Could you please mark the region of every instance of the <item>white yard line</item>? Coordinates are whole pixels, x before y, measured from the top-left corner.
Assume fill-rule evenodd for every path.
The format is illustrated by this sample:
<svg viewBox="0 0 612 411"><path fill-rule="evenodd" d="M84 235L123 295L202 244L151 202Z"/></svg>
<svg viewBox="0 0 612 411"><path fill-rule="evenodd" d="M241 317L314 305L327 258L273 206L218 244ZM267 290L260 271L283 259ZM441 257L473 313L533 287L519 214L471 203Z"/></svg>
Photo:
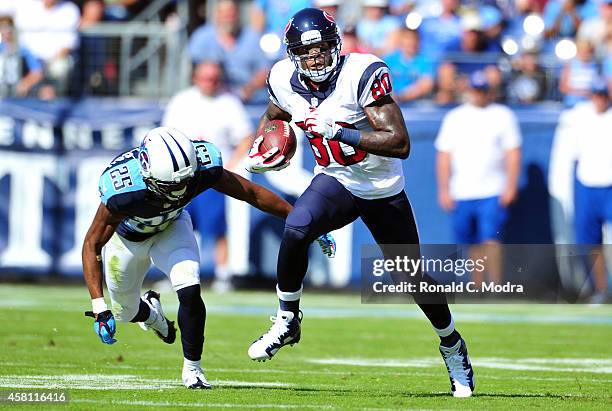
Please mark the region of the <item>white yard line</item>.
<svg viewBox="0 0 612 411"><path fill-rule="evenodd" d="M37 388L62 389L118 390L153 390L182 387L179 379L165 379L145 378L134 375L116 374L63 374L59 375L0 375L0 388ZM279 382L224 380L214 380L210 382L215 386L225 387L284 388L296 387L295 384Z"/></svg>
<svg viewBox="0 0 612 411"><path fill-rule="evenodd" d="M335 409L337 408L329 405L284 404L252 404L212 403L208 402L204 403L198 402L178 402L156 401L124 400L109 400L79 399L71 399L71 403L101 404L126 405L154 407L173 407L196 408L205 408L209 407L224 408L235 408L244 409L261 408L268 409L272 408L283 409Z"/></svg>
<svg viewBox="0 0 612 411"><path fill-rule="evenodd" d="M498 369L526 371L569 372L578 372L604 374L612 374L612 359L594 359L588 358L584 359L574 358L570 359L564 358L555 359L521 358L509 358L486 357L482 358L476 358L472 360L475 367ZM438 358L431 358L409 359L383 359L361 358L339 358L311 359L306 361L311 363L329 365L341 365L371 367L408 368L426 368L439 365L441 360ZM551 365L558 365L557 367L549 366ZM566 367L569 365L573 367Z"/></svg>

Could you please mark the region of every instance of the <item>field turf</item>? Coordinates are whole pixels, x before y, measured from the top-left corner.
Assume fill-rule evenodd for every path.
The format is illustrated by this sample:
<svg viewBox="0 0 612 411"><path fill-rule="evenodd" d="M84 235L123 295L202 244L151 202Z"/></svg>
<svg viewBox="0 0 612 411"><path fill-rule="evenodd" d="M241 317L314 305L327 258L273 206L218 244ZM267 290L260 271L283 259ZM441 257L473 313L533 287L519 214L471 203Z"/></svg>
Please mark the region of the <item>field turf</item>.
<svg viewBox="0 0 612 411"><path fill-rule="evenodd" d="M438 352L437 337L416 307L401 305L361 305L359 296L307 293L303 299L304 318L301 343L282 349L272 361L254 364L245 354L249 343L269 327L276 302L274 293L236 293L216 295L203 291L208 312L204 361L207 377L214 385L214 390L190 391L180 385L182 358L179 340L172 346L165 345L150 332L144 332L136 324L119 324L116 345L102 345L92 331L92 320L83 316L83 311L91 308L85 287L18 286L1 284L0 289L0 391L51 388L69 392L69 404L18 406L0 402L0 409L114 410L249 409L341 410L348 409L390 410L401 409L474 409L497 410L522 409L612 409L612 306L524 305L473 305L453 306L458 328L467 341L475 371L477 386L476 394L470 399L455 399L450 396L447 373ZM161 300L169 317L176 319L177 299L170 293L164 293Z"/></svg>

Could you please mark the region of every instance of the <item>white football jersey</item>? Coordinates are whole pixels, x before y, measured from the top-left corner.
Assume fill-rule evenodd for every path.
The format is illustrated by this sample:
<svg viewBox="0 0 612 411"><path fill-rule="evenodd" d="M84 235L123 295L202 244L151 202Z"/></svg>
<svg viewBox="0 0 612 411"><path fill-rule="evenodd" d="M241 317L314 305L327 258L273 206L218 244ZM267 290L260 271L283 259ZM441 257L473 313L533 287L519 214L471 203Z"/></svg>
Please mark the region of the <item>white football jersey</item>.
<svg viewBox="0 0 612 411"><path fill-rule="evenodd" d="M327 88L314 91L308 88L298 74L292 61L288 59L277 62L272 68L268 78L268 88L271 101L280 108L290 114L294 123L300 128L305 129L304 120L315 107L322 117L332 119L340 126L362 130L372 130L364 112L363 108L378 99L391 93L391 81L387 65L375 55L352 53L341 58L339 63L340 67L329 80ZM308 138L316 160L315 174L322 173L334 177L355 196L366 199L374 199L392 196L404 190L404 178L400 159L374 155L337 141L331 141L324 138Z"/></svg>

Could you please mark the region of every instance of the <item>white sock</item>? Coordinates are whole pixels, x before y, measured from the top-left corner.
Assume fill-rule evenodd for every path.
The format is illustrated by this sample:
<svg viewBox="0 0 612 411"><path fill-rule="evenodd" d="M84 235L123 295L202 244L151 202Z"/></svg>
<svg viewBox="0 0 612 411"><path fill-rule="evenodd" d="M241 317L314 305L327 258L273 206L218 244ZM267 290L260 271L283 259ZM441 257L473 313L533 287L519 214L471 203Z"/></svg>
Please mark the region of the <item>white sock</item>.
<svg viewBox="0 0 612 411"><path fill-rule="evenodd" d="M183 367L184 369L188 369L201 368L200 360L196 361L192 361L185 358L184 359L184 363Z"/></svg>

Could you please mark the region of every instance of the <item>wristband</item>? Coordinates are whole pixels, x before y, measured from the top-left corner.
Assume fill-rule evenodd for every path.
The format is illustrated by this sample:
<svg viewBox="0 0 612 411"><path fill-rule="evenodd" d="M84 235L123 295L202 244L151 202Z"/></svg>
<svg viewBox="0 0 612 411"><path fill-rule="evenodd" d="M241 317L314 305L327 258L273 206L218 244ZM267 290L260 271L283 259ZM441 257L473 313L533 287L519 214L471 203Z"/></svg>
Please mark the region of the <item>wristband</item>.
<svg viewBox="0 0 612 411"><path fill-rule="evenodd" d="M108 308L103 297L99 297L101 298L96 298L91 300L92 304L92 309L94 313L94 314L98 314L104 311L108 311Z"/></svg>
<svg viewBox="0 0 612 411"><path fill-rule="evenodd" d="M339 141L352 146L355 147L359 144L361 137L360 131L355 129L347 128L342 128L338 139Z"/></svg>

